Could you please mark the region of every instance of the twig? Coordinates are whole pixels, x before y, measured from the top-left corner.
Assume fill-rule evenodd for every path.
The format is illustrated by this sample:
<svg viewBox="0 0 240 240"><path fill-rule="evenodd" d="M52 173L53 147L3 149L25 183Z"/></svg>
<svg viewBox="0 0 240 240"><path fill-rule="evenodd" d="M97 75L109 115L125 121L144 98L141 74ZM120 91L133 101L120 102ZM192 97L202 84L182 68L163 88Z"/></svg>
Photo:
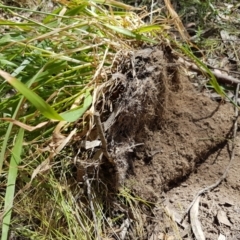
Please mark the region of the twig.
<svg viewBox="0 0 240 240"><path fill-rule="evenodd" d="M101 148L103 153L110 163L114 166L116 165L109 153L108 154L107 147L107 142L105 138L104 133L103 127L101 122L99 113L97 111L94 115L95 122L97 127L98 133L102 144Z"/></svg>
<svg viewBox="0 0 240 240"><path fill-rule="evenodd" d="M152 25L153 15L153 9L156 4L155 2L154 4L154 0L152 0L151 3L150 16L150 22Z"/></svg>
<svg viewBox="0 0 240 240"><path fill-rule="evenodd" d="M85 173L85 176L84 174L83 178L87 186L87 192L88 198L90 205L91 210L94 222L95 228L96 238L97 240L101 240L101 238L99 232L97 218L95 214L95 210L93 204L91 191L91 187L89 181L87 173Z"/></svg>
<svg viewBox="0 0 240 240"><path fill-rule="evenodd" d="M238 110L237 101L238 97L239 89L240 84L237 84L235 96L235 104L236 102L235 111L235 119L233 131L232 149L230 159L230 161L223 174L216 183L203 189L199 191L192 202L189 206L187 210L184 214L182 218L181 223L182 223L186 216L188 214L198 197L204 193L212 190L216 188L226 177L232 163L234 159L235 155L235 144L236 136L238 125Z"/></svg>
<svg viewBox="0 0 240 240"><path fill-rule="evenodd" d="M232 85L235 85L240 84L240 80L237 79L233 77L226 74L222 74L218 72L215 70L212 71L212 73L217 79L220 82ZM196 64L192 63L191 63L187 61L182 58L179 58L178 61L187 65L190 69L199 73L205 72L204 69L199 68ZM213 67L207 66L211 68Z"/></svg>

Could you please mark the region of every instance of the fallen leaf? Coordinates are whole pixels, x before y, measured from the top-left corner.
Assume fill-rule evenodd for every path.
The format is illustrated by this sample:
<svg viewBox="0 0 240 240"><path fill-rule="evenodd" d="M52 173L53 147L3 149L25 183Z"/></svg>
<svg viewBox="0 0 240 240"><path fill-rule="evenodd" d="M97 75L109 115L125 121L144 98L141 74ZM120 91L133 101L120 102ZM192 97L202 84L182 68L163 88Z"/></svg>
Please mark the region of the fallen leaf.
<svg viewBox="0 0 240 240"><path fill-rule="evenodd" d="M230 227L232 226L232 225L228 219L227 215L225 214L227 213L221 210L219 210L217 214L217 216L218 222Z"/></svg>
<svg viewBox="0 0 240 240"><path fill-rule="evenodd" d="M100 140L86 141L85 140L81 142L81 147L82 147L87 150L90 149L97 147L101 145L101 141Z"/></svg>
<svg viewBox="0 0 240 240"><path fill-rule="evenodd" d="M225 240L227 238L225 236L220 233L219 238L218 236L218 240Z"/></svg>
<svg viewBox="0 0 240 240"><path fill-rule="evenodd" d="M205 240L205 237L201 227L201 224L198 218L198 210L199 206L200 196L199 196L192 207L190 211L190 218L192 230L196 239L199 240Z"/></svg>

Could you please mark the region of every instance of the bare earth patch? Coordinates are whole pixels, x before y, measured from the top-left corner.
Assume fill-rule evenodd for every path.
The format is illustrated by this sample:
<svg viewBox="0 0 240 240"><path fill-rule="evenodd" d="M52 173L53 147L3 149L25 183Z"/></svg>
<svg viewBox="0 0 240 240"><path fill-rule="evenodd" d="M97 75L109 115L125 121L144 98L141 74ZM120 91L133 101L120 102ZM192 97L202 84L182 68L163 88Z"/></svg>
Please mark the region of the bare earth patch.
<svg viewBox="0 0 240 240"><path fill-rule="evenodd" d="M227 103L218 103L211 100L202 93L197 92L189 80L184 74L184 70L178 64L175 57L170 48L158 46L137 51L119 67L119 72L112 75L118 86L106 97L105 112L102 120L106 122L111 112L116 112L115 121L105 132L111 153L117 163L119 175L118 179L119 183L128 187L137 195L151 202L162 203L162 208L156 207L153 212L146 212L143 217L145 227L143 236L135 239L194 239L187 217L182 224L175 224L182 216L199 190L213 184L220 178L229 162L229 148L228 144L231 140L234 117L234 109L232 105ZM239 161L239 145L238 145L234 162L225 181L213 191L202 196L200 203L199 217L206 239L217 239L220 233L230 239L240 239L239 219L240 207L240 198L239 191L240 186ZM133 239L130 235L128 239Z"/></svg>

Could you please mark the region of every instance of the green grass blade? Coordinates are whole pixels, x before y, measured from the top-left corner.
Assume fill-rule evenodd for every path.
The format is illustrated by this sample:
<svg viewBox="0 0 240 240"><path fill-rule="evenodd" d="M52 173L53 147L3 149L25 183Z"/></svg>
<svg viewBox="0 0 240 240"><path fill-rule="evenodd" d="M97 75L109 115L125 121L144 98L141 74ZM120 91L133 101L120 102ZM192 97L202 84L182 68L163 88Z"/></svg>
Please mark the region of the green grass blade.
<svg viewBox="0 0 240 240"><path fill-rule="evenodd" d="M144 41L154 43L156 44L157 42L145 36L141 35L138 33L136 33L127 29L121 27L115 26L108 24L104 24L106 27L115 31L118 33L122 34L129 37L134 38L137 40L141 40Z"/></svg>
<svg viewBox="0 0 240 240"><path fill-rule="evenodd" d="M0 63L2 66L6 65L16 67L17 65L5 59L1 59L1 55L0 58Z"/></svg>
<svg viewBox="0 0 240 240"><path fill-rule="evenodd" d="M4 139L2 145L0 156L0 176L2 172L2 168L4 160L6 149L8 142L9 139L12 131L13 123L9 123L7 131L4 137ZM24 99L23 97L22 97L19 102L16 108L12 118L15 119L18 113Z"/></svg>
<svg viewBox="0 0 240 240"><path fill-rule="evenodd" d="M13 123L9 123L6 133L3 139L0 156L0 175L2 172L2 168L4 160L6 149L10 137L12 132ZM14 76L18 75L19 74L23 71L27 64L31 63L30 62L28 59L25 59L20 66L17 69L16 68L12 74ZM24 100L24 99L23 95L19 100L18 104L15 109L12 118L15 120L18 115L20 110ZM29 87L32 85L42 72L44 68L42 69L40 69L31 79L26 85Z"/></svg>
<svg viewBox="0 0 240 240"><path fill-rule="evenodd" d="M146 25L148 26L144 26L140 27L133 31L135 33L140 34L145 33L149 33L153 31L157 31L165 29L159 25Z"/></svg>
<svg viewBox="0 0 240 240"><path fill-rule="evenodd" d="M211 77L210 82L210 83L218 94L223 97L227 96L226 95L225 93L218 83L215 76L213 74L206 65L195 56L187 46L181 46L179 45L183 52L193 60L194 60L196 64L200 67Z"/></svg>
<svg viewBox="0 0 240 240"><path fill-rule="evenodd" d="M109 0L94 0L94 2L100 4L104 4L115 7L127 10L137 9L139 8L136 8L130 5L127 5L119 1Z"/></svg>
<svg viewBox="0 0 240 240"><path fill-rule="evenodd" d="M92 98L91 94L87 90L85 97L83 105L79 107L72 109L61 114L60 114L65 120L69 122L73 122L77 120L82 117L82 116L90 106L92 103Z"/></svg>
<svg viewBox="0 0 240 240"><path fill-rule="evenodd" d="M24 129L20 129L16 139L16 141L13 148L11 157L9 170L8 175L7 187L6 191L5 198L4 210L5 214L3 218L2 227L2 233L1 240L7 240L8 238L8 234L10 225L12 209L14 197L15 190L15 186L18 170L18 166L21 160L22 144L23 143Z"/></svg>
<svg viewBox="0 0 240 240"><path fill-rule="evenodd" d="M44 116L50 119L56 120L60 120L60 121L64 120L56 111L39 96L34 92L27 88L24 84L13 77L9 74L1 70L0 71L0 75L7 81L16 89L38 109Z"/></svg>

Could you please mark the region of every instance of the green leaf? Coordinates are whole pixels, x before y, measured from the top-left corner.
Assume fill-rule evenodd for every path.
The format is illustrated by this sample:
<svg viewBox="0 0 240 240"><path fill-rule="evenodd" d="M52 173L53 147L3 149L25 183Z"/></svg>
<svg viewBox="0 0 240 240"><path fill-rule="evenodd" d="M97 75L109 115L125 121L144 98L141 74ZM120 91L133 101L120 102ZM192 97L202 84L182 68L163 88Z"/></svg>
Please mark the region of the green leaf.
<svg viewBox="0 0 240 240"><path fill-rule="evenodd" d="M26 87L23 83L19 81L15 78L13 77L9 74L1 70L0 71L0 76L1 76L7 81L16 89L38 109L45 117L51 119L56 120L60 120L60 121L64 120L56 111L39 96L34 92Z"/></svg>
<svg viewBox="0 0 240 240"><path fill-rule="evenodd" d="M52 62L46 65L48 66L45 67L45 71L47 71L49 75L59 73L63 70L67 68L67 66L68 66L66 61L61 60L57 60L57 61Z"/></svg>
<svg viewBox="0 0 240 240"><path fill-rule="evenodd" d="M214 88L217 93L221 96L223 97L227 95L225 93L218 83L215 76L213 74L206 65L195 56L191 51L188 46L179 46L183 51L186 55L188 55L191 59L195 61L196 64L200 67L211 77L210 79L210 83Z"/></svg>
<svg viewBox="0 0 240 240"><path fill-rule="evenodd" d="M87 91L85 95L84 104L79 107L72 109L68 111L64 112L60 114L62 118L69 122L73 122L77 120L83 116L83 115L91 105L92 103L92 97L89 91Z"/></svg>
<svg viewBox="0 0 240 240"><path fill-rule="evenodd" d="M61 11L63 7L58 7L60 8L56 8L52 13L54 14L49 14L43 19L43 23L46 24L50 22L55 19L56 19L56 16L53 15L57 14L58 15Z"/></svg>
<svg viewBox="0 0 240 240"><path fill-rule="evenodd" d="M109 0L94 0L94 2L100 4L104 4L115 7L128 10L134 9L138 9L133 7L133 6L125 4L119 1Z"/></svg>
<svg viewBox="0 0 240 240"><path fill-rule="evenodd" d="M104 24L105 26L117 32L130 37L135 38L136 38L136 34L131 31L121 27L111 25L107 24Z"/></svg>
<svg viewBox="0 0 240 240"><path fill-rule="evenodd" d="M25 38L21 36L23 35L18 35L14 37L9 34L4 34L3 37L0 38L0 45L12 42L15 42L20 41L25 39Z"/></svg>
<svg viewBox="0 0 240 240"><path fill-rule="evenodd" d="M17 67L17 65L16 64L5 59L0 59L0 64L3 66L10 66Z"/></svg>
<svg viewBox="0 0 240 240"><path fill-rule="evenodd" d="M157 43L157 42L151 39L137 33L134 33L134 32L124 28L116 26L114 26L107 24L103 24L107 27L119 33L129 37L135 38L136 40L140 40L153 43Z"/></svg>
<svg viewBox="0 0 240 240"><path fill-rule="evenodd" d="M83 12L83 11L87 6L88 5L87 2L85 3L83 3L79 5L75 8L71 9L68 11L67 11L65 15L68 16L75 16L79 13Z"/></svg>
<svg viewBox="0 0 240 240"><path fill-rule="evenodd" d="M9 139L11 135L13 124L14 123L9 123L6 134L4 135L4 139L1 147L0 158L0 176L2 173L2 168L5 157L6 150L8 143ZM16 118L21 108L22 104L24 100L24 96L23 98L22 96L18 103L16 108L15 109L15 110L12 117L14 119Z"/></svg>
<svg viewBox="0 0 240 240"><path fill-rule="evenodd" d="M161 26L157 25L146 25L148 26L144 26L137 29L132 32L139 34L145 33L149 33L155 30L162 30L163 28Z"/></svg>
<svg viewBox="0 0 240 240"><path fill-rule="evenodd" d="M8 235L11 218L15 189L16 180L18 171L18 167L21 161L21 157L22 147L23 143L24 129L21 128L17 136L16 141L12 150L12 151L8 175L7 187L5 196L4 213L2 224L2 233L1 240L6 240L8 239Z"/></svg>

